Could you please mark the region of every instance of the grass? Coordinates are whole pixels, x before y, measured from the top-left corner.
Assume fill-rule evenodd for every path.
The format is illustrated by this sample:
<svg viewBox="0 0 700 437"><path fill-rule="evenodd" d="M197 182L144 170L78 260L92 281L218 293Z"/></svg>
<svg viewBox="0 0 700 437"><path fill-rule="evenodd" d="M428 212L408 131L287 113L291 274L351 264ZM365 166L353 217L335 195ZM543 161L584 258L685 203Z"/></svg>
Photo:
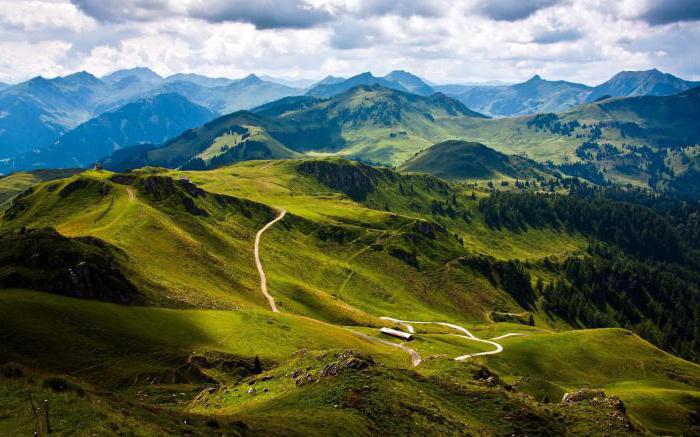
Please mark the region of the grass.
<svg viewBox="0 0 700 437"><path fill-rule="evenodd" d="M45 181L69 177L74 174L81 171L76 169L56 169L54 170L40 170L29 172L17 172L6 176L0 177L0 211L7 209L15 196L40 182Z"/></svg>
<svg viewBox="0 0 700 437"><path fill-rule="evenodd" d="M23 290L1 290L0 307L5 316L0 322L0 330L5 340L0 347L4 358L31 366L85 378L111 387L139 381L180 382L198 379L198 371L187 363L189 355L218 352L235 357L258 357L271 363L285 361L300 349L318 350L340 348L353 349L385 358L388 363L401 366L409 363L406 355L384 345L371 342L344 328L297 316L260 311L175 310L162 308L128 307L51 295Z"/></svg>
<svg viewBox="0 0 700 437"><path fill-rule="evenodd" d="M588 245L585 236L547 229L517 233L486 227L469 192L423 176L389 176L381 171L375 175L375 189L360 199L320 183L313 175L298 172L299 160L245 162L206 172L141 169L130 186L110 181L114 173L90 171L62 180L43 182L9 209L0 226L3 230L51 226L68 237L95 236L123 250L125 275L138 286L144 306L120 306L20 290L0 290L0 356L38 370L72 377L88 385L117 390L119 396L185 414L241 419L255 430L279 436L292 427L300 433L341 434L351 422L359 434L405 433L409 424L426 433L436 429L454 433L531 433L555 425L548 413L560 407L539 405L532 399L470 382L472 368L482 362L535 399L556 400L563 393L588 384L622 397L634 419L652 432L673 433L687 431L688 412L696 409L700 374L697 366L671 356L623 330L548 331L566 326L535 311L536 326L490 322L490 311L523 312L510 296L461 263L459 258L480 252L497 258L533 261L580 252ZM353 329L378 336L377 327L388 325L380 317L454 322L487 339L515 331L529 334L497 340L505 349L501 354L455 363L450 357L492 349L489 345L462 339L441 328L422 327L411 345L427 361L413 369L405 352L356 336ZM383 364L367 372L344 374L314 385L298 387L286 376L302 366L305 352L316 358L303 365L321 371L340 350L354 350ZM254 233L272 218L276 207L288 209L288 215L264 234L260 247L270 290L283 313L272 314L260 293L252 253ZM339 172L368 171L358 164L329 159ZM179 178L186 177L209 193L190 195ZM165 401L168 395L185 391L189 407ZM520 430L515 411L530 412L535 419ZM249 375L254 356L259 356L265 370L260 376ZM455 207L455 215L434 213L434 202ZM13 409L21 405L15 386L5 392ZM249 380L268 394L251 397L246 391ZM205 383L225 387L211 396L201 393ZM182 201L188 197L203 214L193 214ZM137 395L147 385L154 395L152 402ZM586 424L596 413L576 409ZM76 398L74 406L84 414L85 403ZM168 192L165 176L172 177L172 192ZM148 422L151 430L161 430L159 422ZM312 418L306 413L310 408L319 413ZM108 419L85 419L92 424ZM116 412L96 410L109 417ZM198 365L200 357L212 365Z"/></svg>
<svg viewBox="0 0 700 437"><path fill-rule="evenodd" d="M664 352L629 332L621 329L584 330L506 338L498 341L506 348L501 354L487 357L484 361L502 375L508 375L515 379L525 377L531 379L524 389L530 389L532 394L538 399L556 392L571 391L584 385L602 389L609 395L617 395L626 403L630 416L652 432L677 434L688 431L688 411L697 408L700 384L700 370L698 366Z"/></svg>

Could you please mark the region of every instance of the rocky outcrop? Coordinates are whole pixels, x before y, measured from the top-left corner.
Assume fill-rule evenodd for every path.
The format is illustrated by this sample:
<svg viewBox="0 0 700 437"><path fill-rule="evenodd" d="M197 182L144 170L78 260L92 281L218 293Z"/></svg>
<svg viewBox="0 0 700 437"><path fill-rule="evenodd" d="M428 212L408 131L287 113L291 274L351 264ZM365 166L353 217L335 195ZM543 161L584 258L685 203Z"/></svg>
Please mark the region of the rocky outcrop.
<svg viewBox="0 0 700 437"><path fill-rule="evenodd" d="M604 414L608 421L611 429L615 429L622 428L628 431L634 431L635 427L626 413L626 408L622 400L615 396L608 396L601 390L586 388L581 388L573 392L568 392L564 394L561 402L562 405L576 405L584 407L592 408L599 412Z"/></svg>
<svg viewBox="0 0 700 437"><path fill-rule="evenodd" d="M294 370L289 376L294 379L297 386L320 382L324 379L337 376L347 371L360 371L374 366L374 361L371 357L359 354L353 351L342 351L334 355L333 360L324 365L320 370L313 372L308 369L299 368Z"/></svg>
<svg viewBox="0 0 700 437"><path fill-rule="evenodd" d="M338 190L346 194L352 199L358 201L365 201L368 194L375 191L379 178L387 177L389 175L393 175L390 171L376 168L366 165L348 162L333 160L313 160L309 161L305 161L298 165L297 169L300 173L314 176L320 182L331 188Z"/></svg>
<svg viewBox="0 0 700 437"><path fill-rule="evenodd" d="M121 270L122 263L117 259L125 257L118 249L94 237L67 238L61 235L52 228L16 231L0 235L0 263L3 267L0 271L0 287L11 288L23 288L49 292L68 296L126 304L132 303L138 300L138 290L124 275Z"/></svg>

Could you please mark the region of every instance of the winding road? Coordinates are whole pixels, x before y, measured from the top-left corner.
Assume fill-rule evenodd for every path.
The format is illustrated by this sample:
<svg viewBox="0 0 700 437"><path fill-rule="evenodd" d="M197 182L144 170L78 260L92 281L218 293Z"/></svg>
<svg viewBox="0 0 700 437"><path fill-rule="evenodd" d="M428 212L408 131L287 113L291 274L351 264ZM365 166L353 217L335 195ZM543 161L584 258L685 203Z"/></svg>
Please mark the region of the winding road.
<svg viewBox="0 0 700 437"><path fill-rule="evenodd" d="M508 333L490 340L478 338L465 328L455 324L444 322L409 321L401 320L390 317L380 317L380 319L392 322L405 327L410 333L415 333L414 324L435 324L448 327L465 335L453 334L459 337L474 341L485 343L494 346L494 350L458 356L453 360L462 361L472 357L497 354L503 351L503 346L492 340L496 340L512 336L527 335L523 333Z"/></svg>
<svg viewBox="0 0 700 437"><path fill-rule="evenodd" d="M277 222L281 220L286 215L286 210L282 208L279 209L279 214L276 218L269 222L257 232L254 245L254 255L255 261L260 278L260 288L262 293L268 301L271 309L274 312L279 312L274 299L267 289L266 275L260 260L259 251L259 245L262 234Z"/></svg>
<svg viewBox="0 0 700 437"><path fill-rule="evenodd" d="M444 322L416 321L409 321L401 320L390 317L380 317L380 319L392 322L404 327L410 333L415 333L414 324L435 324L447 327L461 333L453 335L473 341L485 343L493 346L494 350L458 356L454 360L461 361L472 357L497 354L503 351L503 346L494 341L511 336L524 335L528 335L523 333L508 333L489 340L478 338L465 328L455 324ZM256 234L254 245L254 255L255 261L260 278L260 289L262 293L268 301L270 307L273 312L279 312L274 299L272 295L268 292L266 276L259 255L259 247L262 234L279 221L283 219L286 213L285 209L279 208L279 215L271 221L264 225ZM411 356L412 363L414 367L419 365L422 361L420 356L417 351L401 343L395 343L365 334L353 331L353 333L365 339L403 350Z"/></svg>

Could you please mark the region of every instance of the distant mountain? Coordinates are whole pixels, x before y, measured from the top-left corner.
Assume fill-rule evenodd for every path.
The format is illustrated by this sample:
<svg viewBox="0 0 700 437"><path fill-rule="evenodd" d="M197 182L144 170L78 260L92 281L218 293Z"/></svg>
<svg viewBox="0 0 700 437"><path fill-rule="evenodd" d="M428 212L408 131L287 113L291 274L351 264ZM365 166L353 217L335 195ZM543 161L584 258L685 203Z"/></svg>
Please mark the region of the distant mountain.
<svg viewBox="0 0 700 437"><path fill-rule="evenodd" d="M92 111L107 94L107 86L101 81L88 73L82 72L67 76L50 79L38 77L0 91L0 158L7 158L51 143L66 131L89 119L92 115Z"/></svg>
<svg viewBox="0 0 700 437"><path fill-rule="evenodd" d="M220 114L225 114L244 109L249 109L284 97L303 94L303 90L289 87L275 83L262 80L253 74L242 79L234 80L223 86L201 86L189 81L178 81L166 83L159 89L163 91L174 92L185 96L192 101L208 108Z"/></svg>
<svg viewBox="0 0 700 437"><path fill-rule="evenodd" d="M166 77L164 82L187 82L204 87L210 87L225 86L235 81L234 80L221 77L214 78L192 73L179 73Z"/></svg>
<svg viewBox="0 0 700 437"><path fill-rule="evenodd" d="M0 82L0 91L7 88L11 86L11 85L4 83Z"/></svg>
<svg viewBox="0 0 700 437"><path fill-rule="evenodd" d="M61 135L100 114L112 111L137 100L166 93L177 93L196 103L219 113L228 113L240 109L248 109L286 96L303 94L302 90L264 81L252 75L238 80L211 78L194 74L175 75L165 79L145 67L117 71L100 79L86 72L50 79L40 77L0 90L0 159L13 158L30 151L45 147L56 141Z"/></svg>
<svg viewBox="0 0 700 437"><path fill-rule="evenodd" d="M477 111L494 116L512 116L525 115L540 112L560 112L578 104L583 103L591 88L585 85L562 81L551 81L543 80L540 76L536 75L529 80L523 83L507 86L474 86L455 97L469 107Z"/></svg>
<svg viewBox="0 0 700 437"><path fill-rule="evenodd" d="M647 71L631 71L619 73L604 83L595 87L564 81L552 81L544 80L538 75L523 83L503 86L484 86L454 85L434 86L433 88L456 98L472 109L492 116L507 117L549 112L562 112L582 103L595 101L605 97L621 97L651 95L669 95L681 92L700 84L700 83L686 81L654 69Z"/></svg>
<svg viewBox="0 0 700 437"><path fill-rule="evenodd" d="M395 70L383 77L385 79L400 84L403 88L412 93L425 96L434 94L436 91L419 77L405 71L399 70Z"/></svg>
<svg viewBox="0 0 700 437"><path fill-rule="evenodd" d="M317 85L331 85L343 82L343 81L347 80L346 78L342 77L334 76L330 75L328 76L327 76L316 84Z"/></svg>
<svg viewBox="0 0 700 437"><path fill-rule="evenodd" d="M656 69L644 71L624 71L617 74L607 81L593 88L591 92L586 99L587 102L593 102L605 96L615 97L626 96L665 96L679 93L694 87L700 86L700 82L694 82L686 81L677 77L667 73L663 73Z"/></svg>
<svg viewBox="0 0 700 437"><path fill-rule="evenodd" d="M114 111L101 114L61 136L58 140L49 146L20 156L2 163L0 170L5 173L12 171L40 168L84 167L120 149L142 143L162 143L190 128L201 125L215 117L214 113L204 107L194 104L178 94L162 94L128 104Z"/></svg>
<svg viewBox="0 0 700 437"><path fill-rule="evenodd" d="M265 81L270 82L276 83L282 85L293 88L304 89L309 88L318 83L318 80L314 79L292 78L278 77L263 75L259 78Z"/></svg>
<svg viewBox="0 0 700 437"><path fill-rule="evenodd" d="M420 148L434 143L435 138L444 138L445 134L440 124L442 120L485 117L470 110L459 102L439 93L426 97L373 85L357 87L330 98L303 96L289 97L260 106L251 112L241 111L216 119L199 128L189 131L156 149L141 150L132 157L125 157L123 152L115 159L106 161L107 168L122 169L148 165L199 169L247 159L272 159L293 157L305 152L335 152L364 159L389 163L402 161Z"/></svg>
<svg viewBox="0 0 700 437"><path fill-rule="evenodd" d="M331 83L319 83L305 94L317 97L331 97L349 90L358 86L364 86L379 85L383 87L400 91L409 92L405 87L398 83L387 79L375 76L368 72L366 72L338 82L332 79Z"/></svg>
<svg viewBox="0 0 700 437"><path fill-rule="evenodd" d="M109 83L115 83L128 78L137 78L144 82L153 82L157 83L162 81L164 78L148 68L142 67L136 67L136 68L120 70L114 72L102 77L102 81Z"/></svg>
<svg viewBox="0 0 700 437"><path fill-rule="evenodd" d="M448 180L497 179L509 178L522 179L533 178L545 174L540 164L526 158L515 155L506 155L479 143L456 140L450 140L436 144L425 150L420 152L403 164L399 169L405 172L427 173Z"/></svg>
<svg viewBox="0 0 700 437"><path fill-rule="evenodd" d="M412 93L424 96L432 95L436 92L433 88L420 78L408 72L400 70L395 70L383 77L378 77L369 72L362 73L346 79L338 77L328 76L318 83L307 92L307 95L319 97L330 97L341 93L358 86L365 85L365 86L378 85L391 89Z"/></svg>

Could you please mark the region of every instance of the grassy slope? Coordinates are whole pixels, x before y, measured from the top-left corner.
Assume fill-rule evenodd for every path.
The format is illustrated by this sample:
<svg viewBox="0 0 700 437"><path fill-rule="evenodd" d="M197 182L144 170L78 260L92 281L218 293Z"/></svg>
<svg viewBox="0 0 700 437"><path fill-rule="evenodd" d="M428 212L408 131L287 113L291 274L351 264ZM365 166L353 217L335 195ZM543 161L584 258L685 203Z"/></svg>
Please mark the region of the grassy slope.
<svg viewBox="0 0 700 437"><path fill-rule="evenodd" d="M59 169L55 170L40 170L29 172L18 172L6 176L0 177L0 211L7 209L10 205L13 198L17 195L30 187L39 183L39 182L46 181L68 177L82 170L64 169Z"/></svg>
<svg viewBox="0 0 700 437"><path fill-rule="evenodd" d="M525 376L529 381L520 381L524 390L540 398L547 396L554 401L565 392L571 391L583 385L602 389L608 394L617 395L625 401L630 415L654 433L675 434L687 430L688 413L700 407L700 367L666 353L627 331L619 329L598 329L505 338L501 342L505 348L504 353L486 358L486 363L502 375L510 375L514 382Z"/></svg>
<svg viewBox="0 0 700 437"><path fill-rule="evenodd" d="M189 382L201 376L185 362L188 354L218 352L247 359L259 354L266 366L273 362L286 366L296 349L354 349L375 355L392 367L406 368L407 354L362 340L343 328L296 316L269 314L257 290L251 257L253 232L272 217L271 209L252 205L250 218L235 210L220 210L210 194L196 204L210 212L210 217L191 216L175 200L156 201L138 184L127 186L105 182L108 172L89 172L81 176L91 184L63 198L57 193L71 181L44 183L28 197L31 207L6 227L53 225L67 235L95 235L121 248L134 259L129 274L140 280L154 303L176 306L189 305L247 309L236 312L122 307L22 291L0 292L4 317L0 327L6 339L4 357L53 371L73 373L101 384L143 383L147 377L159 381ZM296 170L297 161L244 162L209 172L167 172L174 176L184 174L209 191L230 194L289 210L290 214L263 237L262 255L271 291L285 311L344 325L381 326L376 316L467 322L468 327L487 321L489 310L520 310L515 303L479 276L446 263L435 265L442 253L460 253L451 237L417 244L427 254L419 271L371 246L407 245L402 239L417 220L436 219L421 207L416 209L399 194L398 180L368 195L364 202L354 201ZM501 355L480 359L512 379L526 375L534 380L522 389L536 394L556 394L591 382L621 396L639 422L654 430L682 429L690 400L697 395L696 385L680 382L657 369L666 364L697 378L697 367L668 356L631 335L616 343L602 330L508 338L501 341L506 349ZM470 221L438 216L451 233L460 233L469 249L507 259L516 256L535 258L577 251L586 246L583 237L547 231L514 234L488 229L479 219L474 202L461 193L457 202L473 215ZM223 405L256 426L274 428L271 422L295 418L301 428L316 429L326 420L332 428L349 419L361 429L377 431L360 410L338 412L331 408L336 387L324 385L316 389L293 390L272 402L245 409L236 403ZM413 343L423 356L438 355L435 366L459 352L481 351L481 345L466 342L438 329ZM486 431L495 418L492 406L483 422L457 413L469 406L457 395L455 406L439 405L435 411ZM399 393L443 389L411 377L382 375L401 380ZM414 179L415 201L422 204L445 195ZM488 324L476 334L486 337L529 328L509 324ZM633 366L653 369L643 378L635 371L606 373L598 370L620 368L629 356ZM302 419L299 404L319 409L319 420ZM429 412L438 399L430 396L419 401ZM436 371L433 363L418 369L426 377ZM651 409L650 399L663 401L664 409ZM381 382L381 396L387 396L393 388ZM389 204L391 213L366 207ZM99 194L103 182L111 186L109 195ZM241 287L229 287L235 279ZM155 170L144 170L142 178Z"/></svg>
<svg viewBox="0 0 700 437"><path fill-rule="evenodd" d="M112 174L108 172L87 172L79 176L60 181L42 184L30 195L22 200L31 206L14 220L5 219L3 225L6 229L16 229L22 226L41 227L52 226L66 236L95 236L124 250L130 258L128 276L143 289L147 301L167 306L189 306L214 308L265 307L265 302L257 292L257 275L251 254L255 231L274 214L267 208L253 204L245 206L246 214L233 207L219 205L211 196L197 200L198 204L211 213L209 217L193 216L174 198L156 202L140 185L126 186L106 181ZM79 178L89 184L65 197L60 194L61 189ZM111 189L106 195L99 192L105 184Z"/></svg>
<svg viewBox="0 0 700 437"><path fill-rule="evenodd" d="M434 145L406 161L399 169L404 172L427 173L448 180L458 181L473 180L526 179L549 176L546 172L542 171L538 164L523 157L502 154L481 144L461 141L446 141Z"/></svg>
<svg viewBox="0 0 700 437"><path fill-rule="evenodd" d="M0 325L5 340L1 346L5 359L36 367L89 379L102 385L116 387L137 381L179 382L197 380L197 372L186 362L189 355L217 352L237 357L249 358L258 355L266 365L287 360L300 349L316 350L346 348L372 354L395 366L409 365L406 355L386 346L368 341L346 329L307 318L258 310L234 311L202 310L182 310L142 307L128 307L51 295L23 290L4 290L0 295L0 305L5 315Z"/></svg>
<svg viewBox="0 0 700 437"><path fill-rule="evenodd" d="M437 195L435 190L429 192L419 176L413 184L416 192L410 197L399 195L398 183L370 194L365 202L374 205L390 204L391 213L369 208L320 184L314 177L300 174L295 170L300 161L274 161L270 162L247 162L207 172L187 172L194 182L210 191L229 194L284 208L294 215L331 230L346 229L353 238L341 244L319 240L318 234L294 233L294 228L285 228L284 222L268 231L269 251L263 253L263 262L269 265L272 290L280 297L283 307L302 311L304 302L334 302L338 299L375 316L388 315L429 319L448 318L452 320L485 320L488 309L496 305L506 310L514 305L482 278L451 267L451 261L465 254L464 249L457 247L447 237L444 242L421 247L427 258L444 259L443 264L421 273L381 251L372 250L372 246L389 247L404 245L402 237L416 219L434 219L429 213L410 210L411 199L422 199L427 204ZM476 218L470 222L445 217L443 221L451 233L459 233L467 250L491 254L504 260L515 257L536 258L567 253L584 247L585 241L579 236L562 234L546 230L509 234L493 231ZM475 202L462 197L465 206L476 217ZM299 265L315 265L315 269L298 269ZM321 310L305 314L321 317ZM552 248L552 241L558 241L557 247ZM334 316L331 320L347 322Z"/></svg>

